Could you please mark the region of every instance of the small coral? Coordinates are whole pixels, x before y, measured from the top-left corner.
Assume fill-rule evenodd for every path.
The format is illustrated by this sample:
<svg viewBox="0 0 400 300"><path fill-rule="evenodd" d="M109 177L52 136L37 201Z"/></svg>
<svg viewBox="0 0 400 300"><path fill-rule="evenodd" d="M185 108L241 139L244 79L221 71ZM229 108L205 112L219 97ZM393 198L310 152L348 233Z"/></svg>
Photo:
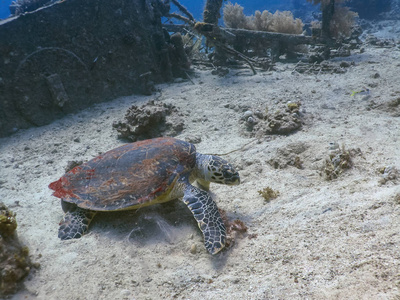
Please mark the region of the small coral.
<svg viewBox="0 0 400 300"><path fill-rule="evenodd" d="M226 228L226 235L227 233L226 242L226 248L228 248L232 247L235 242L238 235L242 235L246 234L248 229L244 222L238 219L236 219L233 221L229 220L226 214L226 211L222 209L219 209L219 211L223 221Z"/></svg>
<svg viewBox="0 0 400 300"><path fill-rule="evenodd" d="M11 212L4 204L0 202L0 298L2 299L6 296L15 293L19 288L23 278L28 275L32 265L29 256L29 250L26 246L22 246L18 239L16 232L17 224L15 217L15 213Z"/></svg>
<svg viewBox="0 0 400 300"><path fill-rule="evenodd" d="M287 108L288 107L290 111L298 111L301 105L301 103L299 102L290 102L287 104Z"/></svg>
<svg viewBox="0 0 400 300"><path fill-rule="evenodd" d="M293 14L289 11L276 11L273 16L272 29L273 32L275 32L293 34L300 34L302 33L304 24L303 23L299 18L294 19Z"/></svg>
<svg viewBox="0 0 400 300"><path fill-rule="evenodd" d="M332 18L330 25L330 31L332 36L338 38L343 36L346 37L350 36L354 23L355 18L359 15L358 14L354 12L350 11L351 10L347 7L335 7L335 12Z"/></svg>
<svg viewBox="0 0 400 300"><path fill-rule="evenodd" d="M380 184L383 185L390 181L394 183L396 183L398 178L400 177L400 174L397 168L393 166L388 166L380 169L379 171L382 175L382 177L379 181Z"/></svg>
<svg viewBox="0 0 400 300"><path fill-rule="evenodd" d="M338 151L330 153L328 158L325 160L325 164L323 168L324 173L326 180L332 180L338 178L338 177L343 171L352 167L353 166L352 159L351 160L352 155L351 151L345 150L344 144L342 147L338 149Z"/></svg>
<svg viewBox="0 0 400 300"><path fill-rule="evenodd" d="M273 15L273 14L266 10L265 10L262 12L261 12L257 10L255 13L253 20L254 28L255 30L260 31L272 31L272 25L274 20Z"/></svg>
<svg viewBox="0 0 400 300"><path fill-rule="evenodd" d="M394 199L395 203L400 205L400 193L397 193L394 197Z"/></svg>
<svg viewBox="0 0 400 300"><path fill-rule="evenodd" d="M223 11L223 19L226 26L230 28L246 28L247 26L247 18L243 12L243 7L237 4L237 3L233 4L229 2L224 6Z"/></svg>
<svg viewBox="0 0 400 300"><path fill-rule="evenodd" d="M17 227L17 221L16 223L15 213L12 212L8 210L6 206L2 203L0 203L0 235L3 237L8 237L14 234L15 231Z"/></svg>
<svg viewBox="0 0 400 300"><path fill-rule="evenodd" d="M262 190L259 190L258 192L264 199L264 200L268 202L272 200L273 199L277 198L279 195L279 191L273 190L272 188L268 187L267 187Z"/></svg>
<svg viewBox="0 0 400 300"><path fill-rule="evenodd" d="M334 12L330 21L329 28L330 33L333 37L338 38L344 36L348 37L351 33L355 20L358 14L352 11L347 7L343 6L343 2L345 2L348 0L336 0L336 2L334 5ZM314 5L321 4L321 11L323 11L327 6L331 4L331 0L306 0L309 2L313 3ZM313 22L312 28L316 28L321 27L320 23Z"/></svg>
<svg viewBox="0 0 400 300"><path fill-rule="evenodd" d="M266 10L262 12L257 10L253 16L246 16L243 12L244 8L236 3L234 4L229 2L223 7L224 22L227 27L232 28L241 28L245 29L263 31L296 34L302 34L304 23L298 18L294 19L293 14L289 11L277 11L273 14Z"/></svg>

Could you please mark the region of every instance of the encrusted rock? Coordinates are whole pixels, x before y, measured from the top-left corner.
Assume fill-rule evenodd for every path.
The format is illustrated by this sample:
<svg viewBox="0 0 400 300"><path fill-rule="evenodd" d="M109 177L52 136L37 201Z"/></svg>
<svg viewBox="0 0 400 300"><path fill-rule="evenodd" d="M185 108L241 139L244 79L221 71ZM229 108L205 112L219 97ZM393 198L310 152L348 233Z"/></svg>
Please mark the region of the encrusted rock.
<svg viewBox="0 0 400 300"><path fill-rule="evenodd" d="M185 137L185 141L186 141L193 144L199 144L202 140L200 135L190 135Z"/></svg>
<svg viewBox="0 0 400 300"><path fill-rule="evenodd" d="M246 131L248 133L252 136L258 136L268 134L277 134L286 135L296 131L301 128L303 123L302 119L302 115L299 110L300 106L301 106L300 102L289 102L284 109L278 110L273 113L263 112L260 110L249 110L244 112L240 120L241 123L245 125Z"/></svg>
<svg viewBox="0 0 400 300"><path fill-rule="evenodd" d="M266 162L276 169L281 169L285 168L289 166L293 166L299 169L303 169L303 163L301 159L300 155L308 149L309 145L303 142L296 142L287 145L284 147L277 149L276 153L273 158L272 158Z"/></svg>
<svg viewBox="0 0 400 300"><path fill-rule="evenodd" d="M182 115L179 111L178 108L173 105L160 102L149 101L147 104L140 106L133 105L128 110L123 121L114 122L112 127L116 128L119 133L119 138L124 138L133 142L140 140L148 139L163 136L175 136L181 132L184 127L184 123Z"/></svg>

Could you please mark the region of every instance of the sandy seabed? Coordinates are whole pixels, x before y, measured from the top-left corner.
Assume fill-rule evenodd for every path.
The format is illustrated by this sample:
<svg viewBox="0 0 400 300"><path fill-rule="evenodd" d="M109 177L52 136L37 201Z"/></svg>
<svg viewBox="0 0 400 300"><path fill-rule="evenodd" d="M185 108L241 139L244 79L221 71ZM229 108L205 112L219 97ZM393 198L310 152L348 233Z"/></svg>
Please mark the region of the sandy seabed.
<svg viewBox="0 0 400 300"><path fill-rule="evenodd" d="M380 48L365 46L365 52L334 60L338 66L341 61L354 62L344 74L301 74L294 72L295 64L278 64L276 71L253 74L248 70L233 70L225 77L212 76L210 70L196 70L193 80L158 86L159 92L152 96L130 96L92 107L43 127L20 131L10 137L0 139L0 199L17 213L19 238L29 247L32 260L40 264L39 270L33 270L25 282L25 288L11 299L291 299L400 299L400 180L394 176L385 182L380 171L388 167L400 169L400 130L399 107L389 105L400 96L400 52L398 47ZM61 241L57 238L58 224L63 215L59 200L51 195L48 184L62 176L69 161L88 160L123 143L112 126L113 121L121 120L131 104L139 105L154 99L176 105L185 116L185 129L177 138L200 137L202 141L195 145L200 153L224 153L236 150L224 157L239 168L242 184L233 187L211 184L211 190L218 206L226 211L229 218L242 220L248 227L248 235L237 236L232 247L215 256L208 254L204 247L201 233L187 208L178 201L127 212L111 212L97 215L88 234L79 240ZM264 135L254 142L240 121L245 109L266 109L273 111L300 100L304 126L290 135ZM353 167L345 171L336 179L328 181L321 175L332 141L353 150ZM290 149L303 149L295 153L302 162L302 170L284 163ZM268 186L281 194L267 203L257 192ZM370 95L351 94L366 87L370 89ZM271 161L282 162L275 169Z"/></svg>

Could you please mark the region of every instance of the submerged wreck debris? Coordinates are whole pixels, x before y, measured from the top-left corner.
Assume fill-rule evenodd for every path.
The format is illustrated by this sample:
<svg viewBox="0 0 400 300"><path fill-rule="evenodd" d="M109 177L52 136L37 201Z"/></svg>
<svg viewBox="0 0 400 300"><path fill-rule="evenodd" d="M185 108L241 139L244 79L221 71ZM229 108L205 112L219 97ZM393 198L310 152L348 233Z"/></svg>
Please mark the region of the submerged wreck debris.
<svg viewBox="0 0 400 300"><path fill-rule="evenodd" d="M169 44L169 54L171 66L171 70L174 77L181 77L186 78L187 76L186 71L189 71L191 63L185 51L185 47L183 38L180 33L175 33L170 36Z"/></svg>
<svg viewBox="0 0 400 300"><path fill-rule="evenodd" d="M323 168L323 174L326 180L332 180L338 178L340 174L342 174L344 170L349 169L353 166L352 157L354 153L358 153L362 152L359 149L355 150L346 150L343 144L341 148L337 143L331 143L330 148L330 152L329 157L325 160Z"/></svg>
<svg viewBox="0 0 400 300"><path fill-rule="evenodd" d="M391 48L396 47L396 43L395 41L391 39L387 39L379 38L371 34L366 37L366 43L370 45L374 46L378 48Z"/></svg>
<svg viewBox="0 0 400 300"><path fill-rule="evenodd" d="M270 202L273 199L277 198L279 196L280 192L269 187L267 187L263 189L258 191L258 194L262 196L266 202Z"/></svg>
<svg viewBox="0 0 400 300"><path fill-rule="evenodd" d="M286 135L294 132L300 129L303 125L302 114L300 111L301 102L289 102L283 109L279 109L272 113L269 113L266 108L264 112L260 110L249 110L245 111L240 121L244 125L247 134L249 133L251 137L255 136L260 137L261 135L272 134Z"/></svg>
<svg viewBox="0 0 400 300"><path fill-rule="evenodd" d="M31 12L38 9L39 8L49 5L56 2L55 0L15 0L10 4L9 8L12 15L17 16L15 15L20 15L27 12Z"/></svg>
<svg viewBox="0 0 400 300"><path fill-rule="evenodd" d="M295 66L292 73L311 74L341 74L346 73L348 68L352 65L355 63L348 64L350 63L344 62L338 63L334 63L326 61L322 61L321 63L318 63L318 59L311 56L310 59L314 63L308 63L299 61Z"/></svg>
<svg viewBox="0 0 400 300"><path fill-rule="evenodd" d="M244 15L244 7L230 2L226 3L223 8L223 20L226 27L220 27L218 22L223 1L208 0L205 5L203 22L198 22L194 19L185 17L176 13L170 13L169 17L184 21L186 25L176 24L162 24L169 31L175 32L192 31L206 38L206 45L215 49L208 57L214 66L230 66L234 60L246 62L256 75L256 67L269 70L273 67L273 63L279 60L285 60L292 61L301 60L305 61L307 56L311 63L316 61L321 62L326 59L338 56L350 56L350 50L359 47L362 30L355 23L356 14L343 5L344 0L328 1L309 1L315 4L321 4L322 22L312 22L312 36L306 34L302 20L294 17L291 11L277 11L273 13L266 10L262 12L258 10L252 15ZM316 52L312 57L307 55L309 49ZM271 61L266 64L259 59L267 58ZM180 9L183 14L187 11Z"/></svg>
<svg viewBox="0 0 400 300"><path fill-rule="evenodd" d="M0 27L0 53L1 58L0 79L0 137L9 135L20 129L45 125L68 114L77 112L94 104L111 100L118 97L137 93L150 94L155 83L168 82L173 79L173 63L170 56L176 52L170 53L169 49L172 45L168 40L170 35L162 29L161 16L167 15L170 1L148 0L116 1L99 0L91 1L70 0L66 1L46 0L13 0L12 13L19 16L4 21ZM101 25L93 29L93 20L101 20ZM116 12L117 18L110 12ZM51 28L45 24L51 24Z"/></svg>
<svg viewBox="0 0 400 300"><path fill-rule="evenodd" d="M352 11L347 6L340 5L347 0L328 0L330 1L322 0L306 0L310 2L315 5L320 4L320 9L322 13L322 18L321 22L313 24L314 28L320 29L320 33L322 37L329 38L339 38L350 35L356 18L358 14Z"/></svg>
<svg viewBox="0 0 400 300"><path fill-rule="evenodd" d="M15 214L11 211L0 201L0 298L13 294L20 288L22 281L29 273L32 266L29 256L29 251L28 247L21 245L16 232L17 224Z"/></svg>
<svg viewBox="0 0 400 300"><path fill-rule="evenodd" d="M184 128L183 115L180 113L178 108L173 105L159 102L155 103L153 100L141 106L132 105L127 111L124 120L114 122L112 126L118 131L119 135L118 137L134 142L138 140L142 140L147 139L164 136L175 136L181 132Z"/></svg>

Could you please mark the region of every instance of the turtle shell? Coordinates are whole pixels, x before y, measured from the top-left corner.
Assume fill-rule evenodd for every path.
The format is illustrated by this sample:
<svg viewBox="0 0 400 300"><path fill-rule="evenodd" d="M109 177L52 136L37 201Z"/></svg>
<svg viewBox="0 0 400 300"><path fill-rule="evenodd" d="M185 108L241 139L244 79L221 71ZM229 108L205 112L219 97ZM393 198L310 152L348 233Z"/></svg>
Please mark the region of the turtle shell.
<svg viewBox="0 0 400 300"><path fill-rule="evenodd" d="M193 144L173 138L157 138L124 145L109 151L87 162L72 169L58 180L50 184L49 188L54 190L53 195L67 202L74 203L85 209L100 211L122 210L134 208L140 205L147 205L156 200L158 201L170 192L173 186L181 175L190 171L194 168L196 161L196 150Z"/></svg>

